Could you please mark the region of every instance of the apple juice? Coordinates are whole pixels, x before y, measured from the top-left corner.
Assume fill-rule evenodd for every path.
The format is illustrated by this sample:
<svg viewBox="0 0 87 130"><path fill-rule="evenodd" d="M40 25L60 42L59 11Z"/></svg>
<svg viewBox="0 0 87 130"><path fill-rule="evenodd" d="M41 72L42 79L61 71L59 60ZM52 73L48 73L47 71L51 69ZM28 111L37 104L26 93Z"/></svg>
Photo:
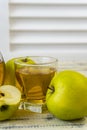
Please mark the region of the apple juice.
<svg viewBox="0 0 87 130"><path fill-rule="evenodd" d="M43 103L45 102L45 98L48 86L49 86L50 82L54 75L56 71L55 68L43 67L44 68L36 67L22 67L24 68L16 69L16 85L20 90L22 93L22 99L32 103Z"/></svg>
<svg viewBox="0 0 87 130"><path fill-rule="evenodd" d="M4 80L4 76L5 66L4 61L0 61L0 85L2 85Z"/></svg>

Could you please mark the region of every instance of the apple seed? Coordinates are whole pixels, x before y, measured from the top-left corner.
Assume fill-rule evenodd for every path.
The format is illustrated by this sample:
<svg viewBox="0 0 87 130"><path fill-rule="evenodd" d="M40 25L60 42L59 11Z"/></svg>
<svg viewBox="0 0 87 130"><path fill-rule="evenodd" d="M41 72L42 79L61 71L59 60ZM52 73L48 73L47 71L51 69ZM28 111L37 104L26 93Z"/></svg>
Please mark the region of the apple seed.
<svg viewBox="0 0 87 130"><path fill-rule="evenodd" d="M3 105L0 107L0 111L4 111L7 110L9 106L7 105Z"/></svg>
<svg viewBox="0 0 87 130"><path fill-rule="evenodd" d="M1 92L0 93L0 98L4 96L5 96L5 94Z"/></svg>

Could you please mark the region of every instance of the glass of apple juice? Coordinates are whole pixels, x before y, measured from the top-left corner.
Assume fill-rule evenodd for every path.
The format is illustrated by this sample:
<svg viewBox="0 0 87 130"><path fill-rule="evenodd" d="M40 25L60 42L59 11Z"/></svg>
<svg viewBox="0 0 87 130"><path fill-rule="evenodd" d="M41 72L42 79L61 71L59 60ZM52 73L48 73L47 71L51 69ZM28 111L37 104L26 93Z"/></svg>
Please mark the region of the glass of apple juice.
<svg viewBox="0 0 87 130"><path fill-rule="evenodd" d="M45 112L47 110L45 102L45 98L48 87L51 81L51 80L55 74L57 70L57 62L58 62L56 58L51 57L47 56L30 56L25 57L22 57L16 58L15 63L15 72L16 82L16 86L18 87L22 94L22 99L21 108L27 110L34 112L41 113ZM30 58L30 62L29 60Z"/></svg>
<svg viewBox="0 0 87 130"><path fill-rule="evenodd" d="M0 86L3 84L5 72L5 63L2 55L0 51Z"/></svg>

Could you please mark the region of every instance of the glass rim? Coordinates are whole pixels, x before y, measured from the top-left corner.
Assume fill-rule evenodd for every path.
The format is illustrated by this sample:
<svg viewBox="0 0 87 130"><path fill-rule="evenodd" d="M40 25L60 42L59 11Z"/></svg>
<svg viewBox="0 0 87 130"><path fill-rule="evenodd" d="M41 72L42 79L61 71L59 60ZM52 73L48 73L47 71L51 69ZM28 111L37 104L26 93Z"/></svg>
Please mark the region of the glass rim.
<svg viewBox="0 0 87 130"><path fill-rule="evenodd" d="M15 64L19 64L29 66L41 66L51 64L59 62L58 61L58 59L54 57L48 56L23 56L15 58L14 62ZM33 59L32 58L46 58L47 60L47 58L51 60L53 60L48 62L47 61L42 63L30 64L23 63L21 62L20 64L19 59L23 59L24 58L30 58L32 61Z"/></svg>

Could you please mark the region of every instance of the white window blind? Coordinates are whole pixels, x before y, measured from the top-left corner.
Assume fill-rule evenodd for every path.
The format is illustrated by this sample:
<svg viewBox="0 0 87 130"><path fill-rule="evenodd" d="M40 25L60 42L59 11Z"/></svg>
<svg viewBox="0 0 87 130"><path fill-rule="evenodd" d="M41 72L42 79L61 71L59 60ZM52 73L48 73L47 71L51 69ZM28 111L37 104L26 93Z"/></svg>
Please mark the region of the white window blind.
<svg viewBox="0 0 87 130"><path fill-rule="evenodd" d="M33 54L35 52L39 54L44 53L44 51L46 55L49 54L55 55L55 56L59 54L60 55L65 56L66 53L68 57L72 52L72 56L76 57L76 54L80 54L81 56L87 52L87 0L10 0L9 3L9 10L10 30L10 46L13 51L15 50L22 51L20 50L30 51L30 54Z"/></svg>

